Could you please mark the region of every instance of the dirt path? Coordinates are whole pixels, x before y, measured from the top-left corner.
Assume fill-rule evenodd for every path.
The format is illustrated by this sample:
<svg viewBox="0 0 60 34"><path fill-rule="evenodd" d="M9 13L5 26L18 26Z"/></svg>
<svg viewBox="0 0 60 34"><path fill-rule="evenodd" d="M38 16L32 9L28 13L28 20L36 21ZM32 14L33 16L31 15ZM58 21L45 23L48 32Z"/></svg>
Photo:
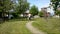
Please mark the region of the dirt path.
<svg viewBox="0 0 60 34"><path fill-rule="evenodd" d="M31 21L27 23L26 22L26 27L34 34L47 34L43 32L32 26L32 23L35 21Z"/></svg>

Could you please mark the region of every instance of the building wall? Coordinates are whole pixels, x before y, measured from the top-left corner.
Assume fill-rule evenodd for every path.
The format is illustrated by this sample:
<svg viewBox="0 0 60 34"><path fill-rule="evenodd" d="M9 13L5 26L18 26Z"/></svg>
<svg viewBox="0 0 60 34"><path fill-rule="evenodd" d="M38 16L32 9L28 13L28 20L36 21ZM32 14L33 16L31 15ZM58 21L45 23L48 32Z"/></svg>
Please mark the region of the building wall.
<svg viewBox="0 0 60 34"><path fill-rule="evenodd" d="M50 12L48 12L48 8L46 7L42 8L41 9L41 10L44 14L45 18L47 16L50 16Z"/></svg>

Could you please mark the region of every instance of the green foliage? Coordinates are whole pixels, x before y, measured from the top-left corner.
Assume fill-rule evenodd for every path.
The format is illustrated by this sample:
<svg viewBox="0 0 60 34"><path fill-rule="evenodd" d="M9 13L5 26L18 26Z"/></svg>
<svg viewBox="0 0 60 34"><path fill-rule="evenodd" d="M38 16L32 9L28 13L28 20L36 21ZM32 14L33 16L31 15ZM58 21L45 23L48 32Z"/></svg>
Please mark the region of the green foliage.
<svg viewBox="0 0 60 34"><path fill-rule="evenodd" d="M5 0L4 3L4 9L6 10L10 10L12 8L12 4L11 0Z"/></svg>
<svg viewBox="0 0 60 34"><path fill-rule="evenodd" d="M0 0L0 12L5 12L10 10L10 8L11 10L13 6L12 5L12 4L11 0Z"/></svg>
<svg viewBox="0 0 60 34"><path fill-rule="evenodd" d="M57 7L59 4L60 0L51 0L52 5L55 11L56 11Z"/></svg>
<svg viewBox="0 0 60 34"><path fill-rule="evenodd" d="M30 10L30 12L34 17L34 15L38 15L38 8L34 5L33 5Z"/></svg>
<svg viewBox="0 0 60 34"><path fill-rule="evenodd" d="M44 14L41 10L41 12L39 12L39 16L42 17L44 16Z"/></svg>
<svg viewBox="0 0 60 34"><path fill-rule="evenodd" d="M4 11L5 12L11 9L12 9L12 4L11 0L0 0L0 9Z"/></svg>
<svg viewBox="0 0 60 34"><path fill-rule="evenodd" d="M8 15L11 14L16 17L18 16L18 14L24 13L26 11L29 9L29 3L27 2L27 0L17 0L18 1L18 3L16 3L16 0L0 0L0 12L2 12L2 14L1 15L4 17L5 15L4 14L6 14L6 12L9 13ZM14 13L11 12L11 13L8 12L13 9L13 11L15 11ZM3 15L2 14L3 14Z"/></svg>
<svg viewBox="0 0 60 34"><path fill-rule="evenodd" d="M28 4L27 0L18 0L18 3L17 10L19 14L23 13L29 9L29 2Z"/></svg>
<svg viewBox="0 0 60 34"><path fill-rule="evenodd" d="M57 13L55 14L60 16L60 11L57 10L56 12Z"/></svg>
<svg viewBox="0 0 60 34"><path fill-rule="evenodd" d="M13 8L12 3L12 1L10 0L0 0L0 13L1 11L0 17L5 17L5 14L10 12L8 11L11 10ZM5 18L3 18L4 20L5 22Z"/></svg>
<svg viewBox="0 0 60 34"><path fill-rule="evenodd" d="M18 18L19 17L17 13L14 12L14 13L11 14L15 17L13 18Z"/></svg>
<svg viewBox="0 0 60 34"><path fill-rule="evenodd" d="M1 13L3 8L3 4L2 0L0 0L0 11Z"/></svg>
<svg viewBox="0 0 60 34"><path fill-rule="evenodd" d="M60 5L59 1L60 3L60 0L51 0L51 3L53 4L51 4L53 7L55 11L55 14L58 6L59 5Z"/></svg>

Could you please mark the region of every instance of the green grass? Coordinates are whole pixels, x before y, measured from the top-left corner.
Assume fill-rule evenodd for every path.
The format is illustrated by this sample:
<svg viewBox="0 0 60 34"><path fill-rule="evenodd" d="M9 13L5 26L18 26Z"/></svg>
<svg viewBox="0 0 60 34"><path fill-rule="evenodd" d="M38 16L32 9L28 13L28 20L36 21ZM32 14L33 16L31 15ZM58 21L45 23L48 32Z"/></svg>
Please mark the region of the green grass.
<svg viewBox="0 0 60 34"><path fill-rule="evenodd" d="M28 22L26 21L22 21L16 20L18 21L14 20L13 21L11 20L8 22L7 22L0 24L0 34L33 34L26 28L25 24Z"/></svg>
<svg viewBox="0 0 60 34"><path fill-rule="evenodd" d="M52 18L47 20L43 18L38 18L38 20L37 18L33 24L32 22L32 25L40 30L41 30L48 33L49 34L60 34L60 20L58 19L54 19Z"/></svg>

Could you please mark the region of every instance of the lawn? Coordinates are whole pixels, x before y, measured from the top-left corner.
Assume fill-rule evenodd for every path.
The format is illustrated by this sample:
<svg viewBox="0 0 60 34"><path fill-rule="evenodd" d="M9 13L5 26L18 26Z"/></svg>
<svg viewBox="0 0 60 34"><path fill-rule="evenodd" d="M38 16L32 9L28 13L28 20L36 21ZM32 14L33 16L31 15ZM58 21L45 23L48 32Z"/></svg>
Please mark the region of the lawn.
<svg viewBox="0 0 60 34"><path fill-rule="evenodd" d="M60 34L60 20L58 19L51 18L47 20L43 18L39 18L35 20L36 21L32 23L32 25L40 30L44 31L42 32L47 32L47 34Z"/></svg>
<svg viewBox="0 0 60 34"><path fill-rule="evenodd" d="M0 34L32 34L25 26L25 24L28 22L26 21L22 21L16 20L18 21L14 20L16 21L12 20L14 21L10 21L0 24Z"/></svg>

